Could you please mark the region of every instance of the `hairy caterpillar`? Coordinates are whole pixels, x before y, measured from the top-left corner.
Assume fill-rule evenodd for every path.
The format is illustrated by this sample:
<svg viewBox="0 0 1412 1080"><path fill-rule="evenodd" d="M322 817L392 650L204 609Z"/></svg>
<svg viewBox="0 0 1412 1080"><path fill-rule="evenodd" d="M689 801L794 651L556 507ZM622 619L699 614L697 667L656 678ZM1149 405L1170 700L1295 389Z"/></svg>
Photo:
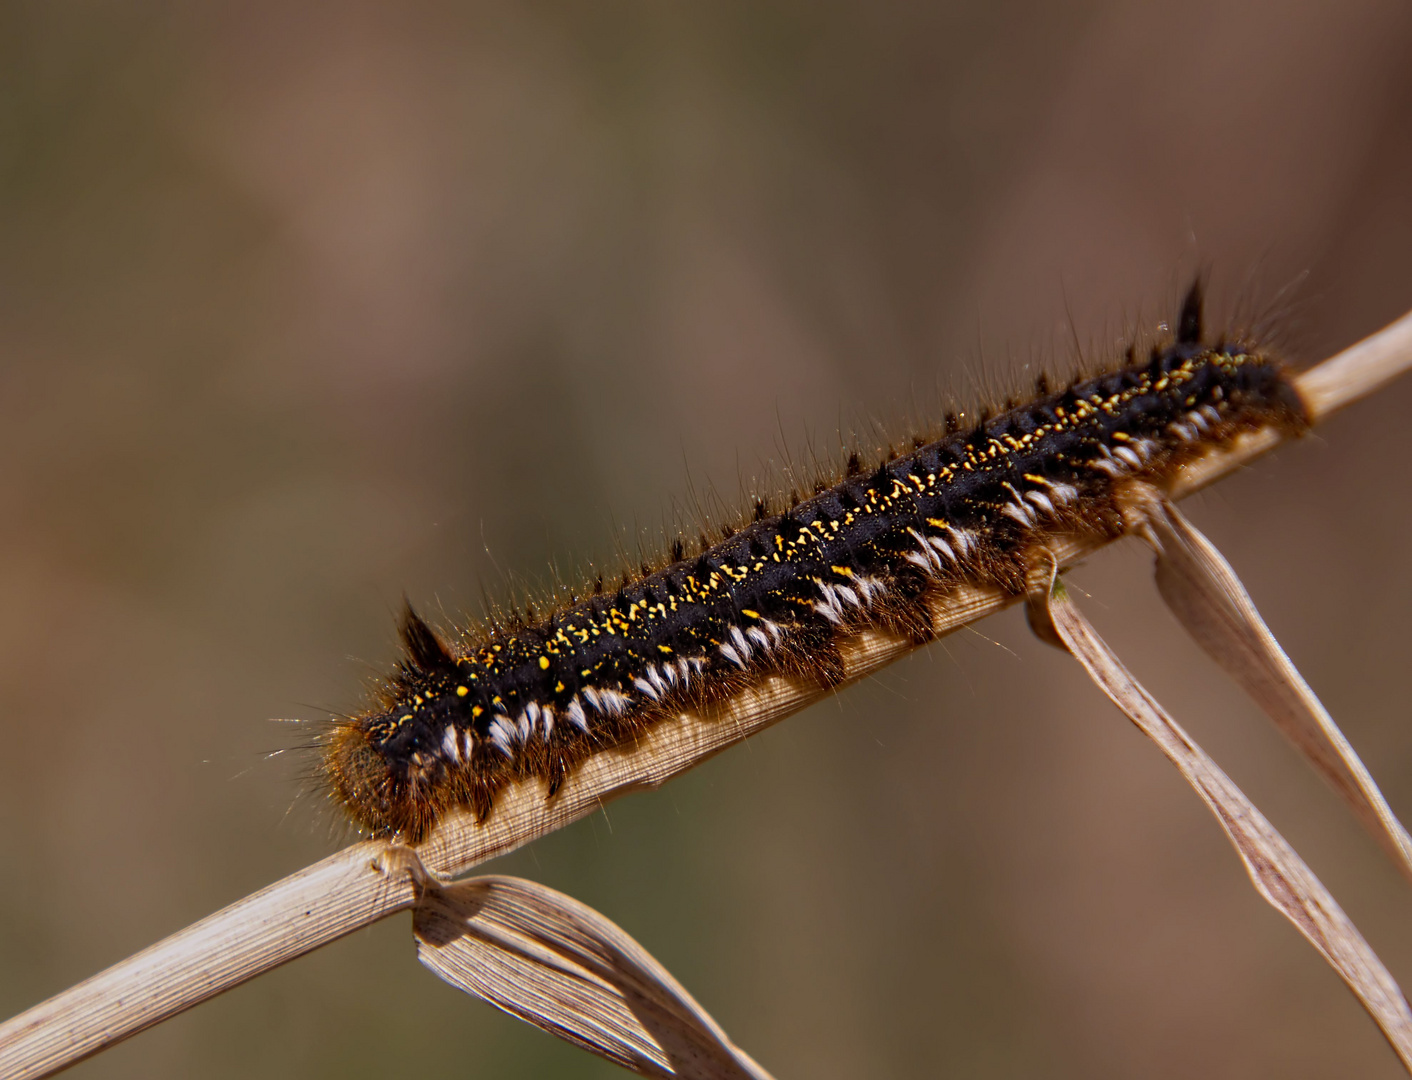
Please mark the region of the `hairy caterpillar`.
<svg viewBox="0 0 1412 1080"><path fill-rule="evenodd" d="M514 778L542 777L550 799L568 771L592 752L625 744L668 714L734 693L765 672L784 671L830 685L841 680L838 641L865 625L881 625L921 643L934 635L926 598L965 582L988 582L1020 594L1029 556L1053 536L1078 533L1112 538L1123 531L1116 498L1125 482L1163 482L1188 463L1246 430L1270 426L1297 435L1308 425L1300 399L1279 361L1244 340L1203 341L1200 284L1186 295L1173 339L1139 361L1130 348L1122 365L1052 391L1041 377L1032 396L964 429L953 414L938 437L914 437L911 449L867 469L854 454L840 477L776 514L760 500L750 522L689 554L677 542L666 564L608 588L602 578L559 610L466 632L449 643L409 609L402 621L406 655L369 712L334 725L324 741L323 772L333 794L357 824L373 833L417 841L452 806L468 806L482 819L492 813L497 792Z"/></svg>

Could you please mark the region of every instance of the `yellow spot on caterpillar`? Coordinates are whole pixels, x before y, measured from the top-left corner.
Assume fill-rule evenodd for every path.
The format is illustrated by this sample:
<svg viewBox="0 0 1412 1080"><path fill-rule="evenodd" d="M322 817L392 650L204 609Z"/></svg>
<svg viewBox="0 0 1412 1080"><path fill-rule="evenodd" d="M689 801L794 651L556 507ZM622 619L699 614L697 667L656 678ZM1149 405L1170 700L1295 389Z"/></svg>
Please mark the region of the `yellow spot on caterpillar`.
<svg viewBox="0 0 1412 1080"><path fill-rule="evenodd" d="M541 656L539 659L539 665L542 670L546 670L550 667L550 662L547 656Z"/></svg>
<svg viewBox="0 0 1412 1080"><path fill-rule="evenodd" d="M1113 440L1123 442L1129 441L1130 437L1127 433L1119 431L1114 431L1112 435Z"/></svg>
<svg viewBox="0 0 1412 1080"><path fill-rule="evenodd" d="M413 718L412 714L407 714L400 717L400 722L404 722L411 721Z"/></svg>
<svg viewBox="0 0 1412 1080"><path fill-rule="evenodd" d="M478 705L474 705L472 710L472 714L473 718L479 717L484 711L482 707Z"/></svg>
<svg viewBox="0 0 1412 1080"><path fill-rule="evenodd" d="M588 677L591 673L591 669L581 669L581 676Z"/></svg>
<svg viewBox="0 0 1412 1080"><path fill-rule="evenodd" d="M414 704L418 706L424 704L423 699L419 694L414 697Z"/></svg>
<svg viewBox="0 0 1412 1080"><path fill-rule="evenodd" d="M831 570L837 574L844 577L852 577L852 570L847 567L834 565L836 566L831 566Z"/></svg>
<svg viewBox="0 0 1412 1080"><path fill-rule="evenodd" d="M458 697L464 697L468 695L470 690L465 686L458 686L456 689L456 693Z"/></svg>
<svg viewBox="0 0 1412 1080"><path fill-rule="evenodd" d="M674 651L668 646L659 644L657 647L659 651L668 655Z"/></svg>
<svg viewBox="0 0 1412 1080"><path fill-rule="evenodd" d="M565 685L562 681L558 681L556 685L555 690L556 693L561 692L565 689Z"/></svg>
<svg viewBox="0 0 1412 1080"><path fill-rule="evenodd" d="M760 615L758 612L750 609L742 609L742 613L748 617L754 619L759 619Z"/></svg>

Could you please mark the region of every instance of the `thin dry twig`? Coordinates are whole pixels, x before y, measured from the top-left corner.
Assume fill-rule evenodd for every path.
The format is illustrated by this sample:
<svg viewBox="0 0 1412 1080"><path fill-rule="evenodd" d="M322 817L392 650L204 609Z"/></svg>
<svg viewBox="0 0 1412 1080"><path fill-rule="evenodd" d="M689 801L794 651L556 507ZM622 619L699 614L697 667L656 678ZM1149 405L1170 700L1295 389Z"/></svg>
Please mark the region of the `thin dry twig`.
<svg viewBox="0 0 1412 1080"><path fill-rule="evenodd" d="M48 1075L337 937L413 905L411 874L388 872L400 860L394 845L367 840L239 902L0 1025L0 1076L32 1078ZM513 784L499 795L495 814L482 824L468 814L449 814L416 851L422 865L440 877L452 877L597 811L608 799L656 787L754 733L819 700L826 692L811 682L776 676L707 712L687 712L654 728L629 752L609 749L585 761L565 782L553 800L546 800L540 783ZM1412 367L1412 313L1300 377L1297 383L1315 421ZM1168 494L1179 499L1244 466L1279 443L1280 434L1268 429L1247 434L1183 470ZM959 589L933 607L939 636L1009 607L1020 599L1000 589L972 586ZM846 682L861 678L916 648L913 641L870 629L842 650ZM1074 541L1053 551L1061 570L1097 550L1102 544Z"/></svg>
<svg viewBox="0 0 1412 1080"><path fill-rule="evenodd" d="M1312 424L1321 422L1334 412L1382 388L1407 370L1408 358L1412 353L1412 311L1393 323L1304 373L1299 378L1299 389Z"/></svg>
<svg viewBox="0 0 1412 1080"><path fill-rule="evenodd" d="M382 843L362 842L345 849L218 912L7 1022L0 1031L0 1077L12 1080L49 1075L223 991L393 913L407 909L415 902L415 886L396 850Z"/></svg>
<svg viewBox="0 0 1412 1080"><path fill-rule="evenodd" d="M1198 644L1252 696L1282 732L1347 803L1406 876L1412 881L1412 839L1393 813L1364 763L1266 626L1235 573L1217 549L1154 487L1134 484L1127 496L1137 529L1157 552L1156 579L1162 597Z"/></svg>
<svg viewBox="0 0 1412 1080"><path fill-rule="evenodd" d="M449 984L483 999L521 1019L644 1076L688 1080L770 1080L769 1075L738 1047L665 968L619 927L586 905L547 887L513 877L485 876L443 887L432 886L414 913L414 927L420 961Z"/></svg>
<svg viewBox="0 0 1412 1080"><path fill-rule="evenodd" d="M1212 811L1238 852L1255 887L1268 902L1295 926L1340 975L1381 1029L1408 1071L1412 1073L1412 1012L1395 981L1326 888L1266 818L1210 758L1131 675L1070 600L1052 567L1046 580L1031 592L1031 608L1088 672L1098 687L1158 746Z"/></svg>

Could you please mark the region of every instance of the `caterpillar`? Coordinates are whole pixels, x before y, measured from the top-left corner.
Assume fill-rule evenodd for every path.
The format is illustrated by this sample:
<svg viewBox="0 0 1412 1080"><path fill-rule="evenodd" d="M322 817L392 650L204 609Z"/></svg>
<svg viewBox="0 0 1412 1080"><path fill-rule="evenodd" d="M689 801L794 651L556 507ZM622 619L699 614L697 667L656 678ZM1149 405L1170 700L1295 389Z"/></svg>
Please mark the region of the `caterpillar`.
<svg viewBox="0 0 1412 1080"><path fill-rule="evenodd" d="M1240 337L1205 342L1200 282L1187 291L1171 337L1140 358L1130 346L1119 365L1052 389L1041 375L1031 396L964 426L953 412L934 436L915 436L907 453L894 451L869 467L854 453L832 483L823 480L780 512L758 499L749 521L688 553L678 540L662 564L608 586L602 576L557 609L471 628L450 641L407 607L400 628L406 653L365 713L333 723L322 741L322 776L358 828L415 843L452 807L469 807L481 821L493 812L497 793L514 779L541 778L551 799L566 775L590 754L624 745L664 718L736 693L766 673L781 672L831 686L843 679L838 644L865 626L881 626L923 644L934 636L928 599L964 583L988 583L1020 595L1031 558L1053 536L1077 534L1111 539L1124 531L1119 503L1124 485L1136 480L1162 485L1186 465L1244 432L1265 426L1300 435L1309 421L1281 360Z"/></svg>

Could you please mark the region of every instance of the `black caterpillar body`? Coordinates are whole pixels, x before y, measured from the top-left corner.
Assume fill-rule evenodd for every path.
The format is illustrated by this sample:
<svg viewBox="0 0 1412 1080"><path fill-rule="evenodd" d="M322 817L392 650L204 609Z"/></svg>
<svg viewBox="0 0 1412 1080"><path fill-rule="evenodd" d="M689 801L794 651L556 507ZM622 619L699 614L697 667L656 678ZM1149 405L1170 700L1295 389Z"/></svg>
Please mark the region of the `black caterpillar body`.
<svg viewBox="0 0 1412 1080"><path fill-rule="evenodd" d="M408 653L373 710L334 726L324 744L324 775L356 823L372 833L418 841L449 808L466 805L482 819L492 812L497 792L514 778L543 777L548 798L578 761L601 749L623 745L662 718L734 693L765 672L786 671L830 685L843 676L838 643L865 625L882 625L922 642L933 636L928 599L964 582L988 582L1021 593L1028 559L1049 537L1076 532L1112 537L1123 531L1116 493L1134 478L1161 484L1186 464L1248 430L1272 425L1295 434L1306 427L1304 409L1282 365L1250 346L1201 343L1201 292L1194 286L1184 305L1175 339L1143 360L1051 392L1041 379L1035 397L963 431L952 417L943 436L865 471L854 456L840 481L774 515L757 502L755 520L689 558L678 544L669 563L609 593L602 590L529 623L488 629L458 646L447 642L408 609L402 630Z"/></svg>

